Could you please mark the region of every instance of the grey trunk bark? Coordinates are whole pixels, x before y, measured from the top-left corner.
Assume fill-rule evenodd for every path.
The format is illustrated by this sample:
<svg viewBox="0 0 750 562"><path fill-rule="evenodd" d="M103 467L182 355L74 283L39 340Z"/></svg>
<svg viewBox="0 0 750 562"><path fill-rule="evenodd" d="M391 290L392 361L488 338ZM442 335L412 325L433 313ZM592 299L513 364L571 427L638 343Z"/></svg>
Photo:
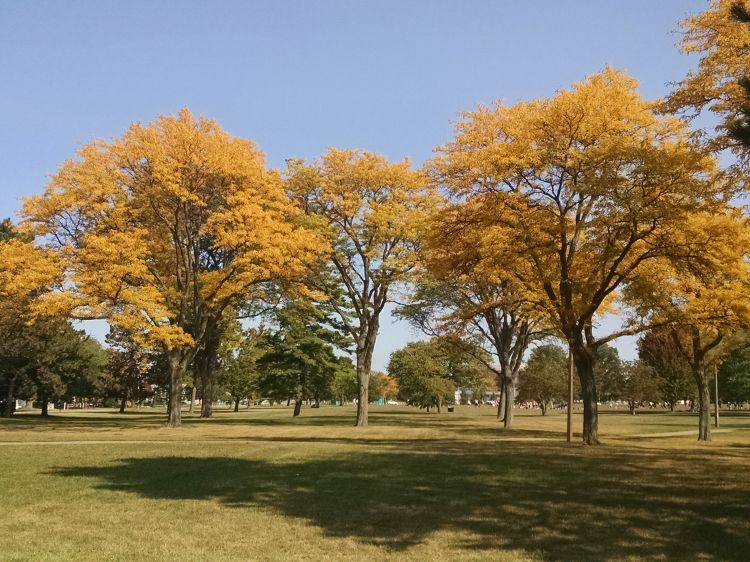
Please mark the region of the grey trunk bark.
<svg viewBox="0 0 750 562"><path fill-rule="evenodd" d="M195 383L193 383L191 394L191 399L188 412L193 414L194 406L196 399L197 389Z"/></svg>
<svg viewBox="0 0 750 562"><path fill-rule="evenodd" d="M505 390L504 395L504 404L505 402L504 411L503 424L505 429L511 429L513 422L513 408L515 393L515 384L512 376L507 376L504 385Z"/></svg>
<svg viewBox="0 0 750 562"><path fill-rule="evenodd" d="M698 404L699 422L698 441L711 441L710 393L708 381L701 365L699 372L694 373L698 387Z"/></svg>
<svg viewBox="0 0 750 562"><path fill-rule="evenodd" d="M371 368L372 356L374 348L374 337L366 339L362 347L358 346L356 361L356 366L358 385L358 397L357 412L355 426L360 427L364 427L368 425L369 402L369 381Z"/></svg>
<svg viewBox="0 0 750 562"><path fill-rule="evenodd" d="M175 353L173 356L168 358L170 375L169 397L167 426L174 428L181 426L181 413L182 391L184 373L187 367L184 360L179 353Z"/></svg>
<svg viewBox="0 0 750 562"><path fill-rule="evenodd" d="M577 344L573 349L573 353L576 370L578 374L581 386L581 396L583 404L583 432L582 439L584 444L591 445L599 444L598 433L598 399L594 373L595 360L589 352Z"/></svg>

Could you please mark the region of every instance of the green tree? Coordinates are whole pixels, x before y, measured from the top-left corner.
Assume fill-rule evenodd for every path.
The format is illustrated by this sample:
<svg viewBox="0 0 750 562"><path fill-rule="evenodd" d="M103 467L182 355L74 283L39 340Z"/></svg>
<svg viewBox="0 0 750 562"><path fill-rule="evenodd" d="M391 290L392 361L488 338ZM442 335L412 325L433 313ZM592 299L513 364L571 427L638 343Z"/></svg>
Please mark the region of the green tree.
<svg viewBox="0 0 750 562"><path fill-rule="evenodd" d="M443 404L453 401L457 389L462 387L485 388L494 382L493 373L471 353L438 337L426 342L412 342L391 355L387 373L397 381L401 398L410 404L429 409L434 406L440 412Z"/></svg>
<svg viewBox="0 0 750 562"><path fill-rule="evenodd" d="M553 344L545 344L533 349L525 366L522 371L516 399L520 401L533 400L539 404L542 415L546 415L547 410L550 405L568 403L568 364L567 353L560 346Z"/></svg>
<svg viewBox="0 0 750 562"><path fill-rule="evenodd" d="M634 416L637 408L647 404L660 401L661 395L659 381L652 368L642 361L632 361L628 362L624 362L621 369L622 383L620 386L619 398L627 401L630 413Z"/></svg>
<svg viewBox="0 0 750 562"><path fill-rule="evenodd" d="M642 335L638 342L638 349L639 359L651 368L659 382L660 396L672 412L679 402L695 399L695 384L692 378L691 365L676 343L670 327L665 327L650 330Z"/></svg>
<svg viewBox="0 0 750 562"><path fill-rule="evenodd" d="M15 346L18 352L17 361L17 373L21 373L21 380L16 395L21 398L31 399L35 398L40 403L42 416L48 416L48 403L63 399L91 397L96 394L97 381L106 363L106 354L100 344L86 335L83 331L77 330L68 322L58 318L38 317L33 323L26 325L24 330L16 334L19 339Z"/></svg>
<svg viewBox="0 0 750 562"><path fill-rule="evenodd" d="M295 400L294 416L300 415L302 400L313 399L317 402L331 395L331 386L338 370L345 366L335 354L336 348L345 350L349 342L334 328L337 324L326 312L325 307L304 299L300 299L287 303L274 314L279 329L268 337L268 350L258 361L260 371L259 384L260 392L265 396L275 399L291 398Z"/></svg>
<svg viewBox="0 0 750 562"><path fill-rule="evenodd" d="M99 384L100 392L106 396L119 399L119 412L124 414L128 401L139 402L151 394L148 376L150 364L148 352L126 331L116 326L112 326L106 338L108 346L108 362Z"/></svg>
<svg viewBox="0 0 750 562"><path fill-rule="evenodd" d="M745 346L731 352L721 365L718 372L719 380L719 396L721 401L732 404L741 405L750 401L750 346Z"/></svg>
<svg viewBox="0 0 750 562"><path fill-rule="evenodd" d="M267 335L260 329L249 329L243 335L242 341L236 354L231 354L224 363L219 376L219 384L232 398L234 402L234 412L238 411L241 400L255 398L259 392L259 370L258 365L259 361L267 351L268 342Z"/></svg>

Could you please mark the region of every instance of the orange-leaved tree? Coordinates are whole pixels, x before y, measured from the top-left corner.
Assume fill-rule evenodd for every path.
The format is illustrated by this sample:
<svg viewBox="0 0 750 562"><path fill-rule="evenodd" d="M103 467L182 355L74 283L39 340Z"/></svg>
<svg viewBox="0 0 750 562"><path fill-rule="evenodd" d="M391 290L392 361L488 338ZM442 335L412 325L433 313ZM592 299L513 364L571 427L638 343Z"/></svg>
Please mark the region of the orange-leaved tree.
<svg viewBox="0 0 750 562"><path fill-rule="evenodd" d="M330 149L316 164L309 166L300 161L289 161L287 189L305 206L309 214L317 218L332 242L329 275L321 278L320 288L328 294L330 303L338 312L346 331L355 342L357 376L359 389L356 426L366 426L368 419L368 386L372 360L382 312L400 284L404 283L414 269L420 232L437 200L423 174L410 168L408 159L394 164L381 156L363 151Z"/></svg>
<svg viewBox="0 0 750 562"><path fill-rule="evenodd" d="M266 169L263 155L253 142L229 135L213 120L195 117L185 108L178 115L162 116L147 125L133 124L122 136L109 142L99 141L83 146L77 158L66 161L52 177L44 194L26 199L22 214L26 229L37 238L38 243L58 253L65 264L65 290L58 295L58 305L77 318L106 318L112 323L165 348L170 374L169 426L180 426L183 376L198 351L205 345L209 326L228 308L262 296L264 284L305 276L308 264L316 260L324 245L305 225L305 216L285 192L279 175Z"/></svg>
<svg viewBox="0 0 750 562"><path fill-rule="evenodd" d="M708 367L717 366L721 359L737 347L746 343L747 330L750 326L750 304L746 298L750 285L750 227L738 208L721 215L694 213L688 220L683 231L675 235L684 238L684 253L678 251L644 265L643 274L623 292L624 299L632 304L632 309L637 315L651 316L654 323L663 325L662 330L667 330L675 347L689 365L697 388L699 411L698 440L710 441L710 400ZM692 248L700 248L700 256L694 255Z"/></svg>
<svg viewBox="0 0 750 562"><path fill-rule="evenodd" d="M658 114L656 105L639 97L635 80L610 67L551 97L509 106L500 103L465 114L457 124L455 140L442 148L433 165L444 185L456 193L465 228L477 231L472 249L454 243L451 252L470 252L477 273L490 278L510 274L524 290L523 300L545 311L552 326L563 335L571 349L581 385L583 404L583 442L590 444L598 443L597 389L594 373L598 348L620 336L635 333L644 328L639 321L606 334L595 329L599 317L616 310L623 289L636 280L649 261L672 253L676 246L690 245L698 257L701 245L711 244L701 239L687 240L677 235L694 212L724 213L725 184L715 181L715 161L695 142L683 120Z"/></svg>

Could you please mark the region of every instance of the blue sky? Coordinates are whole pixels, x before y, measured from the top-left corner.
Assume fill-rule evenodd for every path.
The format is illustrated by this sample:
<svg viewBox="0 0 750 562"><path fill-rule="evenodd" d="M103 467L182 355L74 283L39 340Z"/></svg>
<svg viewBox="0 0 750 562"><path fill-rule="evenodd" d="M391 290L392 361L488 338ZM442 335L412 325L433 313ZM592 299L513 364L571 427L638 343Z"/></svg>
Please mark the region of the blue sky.
<svg viewBox="0 0 750 562"><path fill-rule="evenodd" d="M270 166L281 166L288 157L316 158L330 146L368 149L398 160L408 155L418 165L430 156L433 148L450 140L455 114L501 97L507 101L546 96L609 64L626 70L639 80L644 97L659 97L695 63L675 49L677 21L705 8L705 0L490 0L252 1L5 1L0 6L0 216L14 216L22 196L40 192L51 172L87 140L117 136L133 121L148 121L160 114L175 112L184 106L215 119L231 133L255 140L267 154ZM415 337L408 327L385 319L373 366L384 369L389 353ZM632 340L618 344L623 357L633 357Z"/></svg>

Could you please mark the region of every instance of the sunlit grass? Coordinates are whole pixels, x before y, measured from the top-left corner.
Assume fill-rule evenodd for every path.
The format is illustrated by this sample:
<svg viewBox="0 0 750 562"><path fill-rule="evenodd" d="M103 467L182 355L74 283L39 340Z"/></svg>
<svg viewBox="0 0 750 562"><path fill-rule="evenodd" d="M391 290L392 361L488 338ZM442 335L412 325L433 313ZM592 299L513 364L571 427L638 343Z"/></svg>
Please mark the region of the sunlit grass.
<svg viewBox="0 0 750 562"><path fill-rule="evenodd" d="M418 559L422 560L617 559L746 559L750 548L750 430L750 415L725 413L721 424L730 431L716 434L712 444L699 445L692 434L657 438L644 435L695 430L696 418L689 414L604 412L600 423L605 445L595 448L564 443L565 417L560 411L544 417L537 412L517 411L515 431L502 431L490 407L463 407L451 414L430 414L406 407L373 407L370 428L355 429L352 408L304 409L301 418L293 419L288 408L258 408L236 414L220 410L212 421L187 416L184 428L172 431L163 427L163 412L144 411L123 415L100 411L56 413L49 421L24 414L0 424L0 489L5 515L0 521L0 560L233 560Z"/></svg>

